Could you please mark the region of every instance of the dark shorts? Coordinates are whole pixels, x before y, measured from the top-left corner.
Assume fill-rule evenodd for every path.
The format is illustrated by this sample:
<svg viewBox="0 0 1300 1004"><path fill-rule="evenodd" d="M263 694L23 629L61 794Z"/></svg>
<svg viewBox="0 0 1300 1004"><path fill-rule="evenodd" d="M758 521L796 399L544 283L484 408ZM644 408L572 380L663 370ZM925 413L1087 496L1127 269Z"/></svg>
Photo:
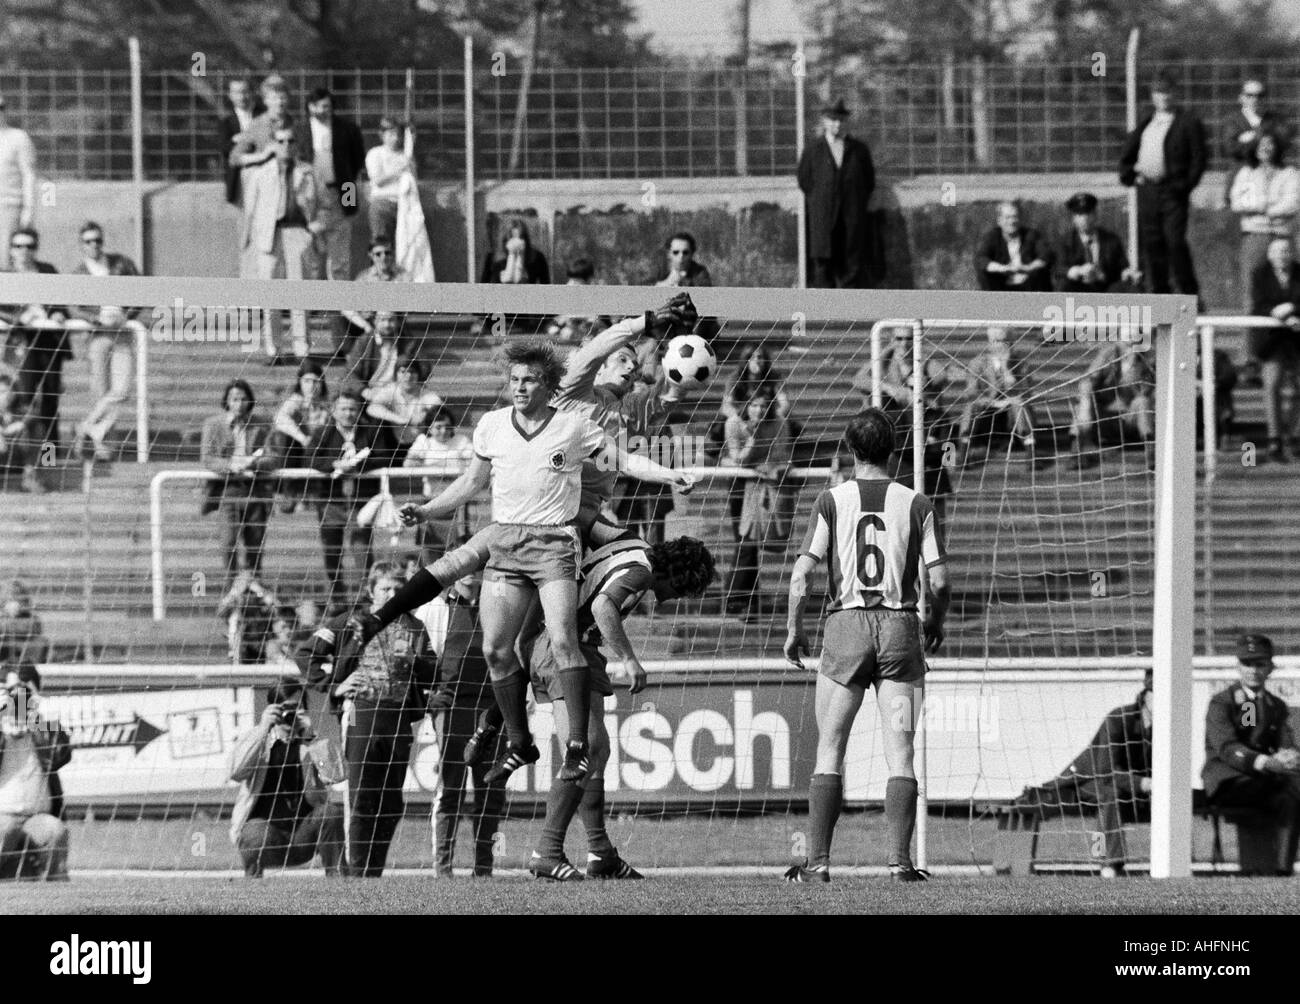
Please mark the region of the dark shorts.
<svg viewBox="0 0 1300 1004"><path fill-rule="evenodd" d="M535 700L539 703L550 703L555 699L563 699L558 680L559 669L552 655L547 635L543 633L534 643L530 664L531 681ZM604 696L613 695L614 689L607 672L607 661L597 646L582 641L580 647L590 671L590 692ZM553 688L556 693L554 699L551 694Z"/></svg>
<svg viewBox="0 0 1300 1004"><path fill-rule="evenodd" d="M490 555L484 577L486 581L506 581L532 584L539 587L553 581L577 582L581 559L581 544L577 528L573 525L551 526L532 526L516 524L497 524L488 541Z"/></svg>
<svg viewBox="0 0 1300 1004"><path fill-rule="evenodd" d="M837 683L869 686L880 680L919 683L924 677L926 670L919 617L915 611L875 608L839 610L829 615L825 622L820 672Z"/></svg>

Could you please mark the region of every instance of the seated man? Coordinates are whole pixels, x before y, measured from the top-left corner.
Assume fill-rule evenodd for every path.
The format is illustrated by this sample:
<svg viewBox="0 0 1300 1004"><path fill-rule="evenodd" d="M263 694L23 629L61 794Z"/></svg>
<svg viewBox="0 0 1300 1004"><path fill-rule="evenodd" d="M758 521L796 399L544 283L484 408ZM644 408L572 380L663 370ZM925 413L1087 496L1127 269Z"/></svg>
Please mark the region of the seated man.
<svg viewBox="0 0 1300 1004"><path fill-rule="evenodd" d="M978 419L989 419L996 424L1004 415L1008 429L1032 460L1034 455L1035 441L1032 413L1024 398L1024 383L1022 379L1022 361L1008 342L1006 327L990 326L987 330L987 346L975 359L968 373L958 431L958 439L969 451L973 426Z"/></svg>
<svg viewBox="0 0 1300 1004"><path fill-rule="evenodd" d="M665 246L667 255L666 272L652 277L644 284L651 285L677 287L688 287L713 286L709 269L695 259L697 244L693 235L688 232L682 231L671 236Z"/></svg>
<svg viewBox="0 0 1300 1004"><path fill-rule="evenodd" d="M1005 201L998 204L997 224L982 239L975 257L976 278L981 290L1051 292L1050 253L1046 243L1038 232L1021 225L1019 206L1015 201Z"/></svg>
<svg viewBox="0 0 1300 1004"><path fill-rule="evenodd" d="M241 783L232 815L230 835L239 851L247 877L261 877L264 868L304 865L319 853L327 875L338 876L343 846L343 807L328 800L329 787L342 779L342 759L329 739L317 739L302 703L302 683L288 676L273 687L258 724L237 742L231 753L231 780Z"/></svg>
<svg viewBox="0 0 1300 1004"><path fill-rule="evenodd" d="M1267 854L1250 845L1250 828L1240 826L1242 873L1292 875L1300 836L1300 756L1289 720L1287 702L1266 690L1265 684L1274 667L1272 642L1265 635L1245 634L1238 639L1239 682L1214 695L1207 710L1205 734L1206 759L1201 772L1207 801L1216 808L1255 807L1276 822Z"/></svg>
<svg viewBox="0 0 1300 1004"><path fill-rule="evenodd" d="M1100 463L1099 448L1104 445L1151 442L1154 434L1154 406L1155 398L1154 375L1149 353L1135 346L1113 341L1100 347L1090 363L1086 375L1080 380L1072 430L1073 449L1080 467L1089 467Z"/></svg>
<svg viewBox="0 0 1300 1004"><path fill-rule="evenodd" d="M1060 775L1043 785L1026 788L1012 805L1017 809L1033 811L1045 819L1071 814L1096 811L1104 838L1103 876L1112 877L1123 872L1127 856L1121 823L1149 820L1152 779L1152 671L1148 670L1141 690L1132 704L1117 707L1108 713L1088 746Z"/></svg>
<svg viewBox="0 0 1300 1004"><path fill-rule="evenodd" d="M1105 293L1122 281L1134 278L1120 236L1098 225L1097 198L1089 192L1078 192L1064 204L1072 216L1073 226L1061 243L1057 255L1057 287L1066 292Z"/></svg>
<svg viewBox="0 0 1300 1004"><path fill-rule="evenodd" d="M1290 458L1286 440L1294 431L1294 419L1288 421L1283 414L1283 388L1290 385L1293 398L1300 393L1297 376L1300 363L1300 263L1294 260L1290 238L1280 237L1269 242L1266 261L1254 273L1251 292L1252 314L1273 317L1287 326L1279 329L1259 328L1249 330L1247 345L1249 354L1258 364L1264 396L1264 407L1268 441L1266 457L1269 461L1286 463Z"/></svg>
<svg viewBox="0 0 1300 1004"><path fill-rule="evenodd" d="M70 739L57 722L41 719L39 712L41 676L32 663L17 663L5 668L0 723L0 879L22 878L48 880L67 880L68 831L62 821L63 791L57 772L71 760Z"/></svg>

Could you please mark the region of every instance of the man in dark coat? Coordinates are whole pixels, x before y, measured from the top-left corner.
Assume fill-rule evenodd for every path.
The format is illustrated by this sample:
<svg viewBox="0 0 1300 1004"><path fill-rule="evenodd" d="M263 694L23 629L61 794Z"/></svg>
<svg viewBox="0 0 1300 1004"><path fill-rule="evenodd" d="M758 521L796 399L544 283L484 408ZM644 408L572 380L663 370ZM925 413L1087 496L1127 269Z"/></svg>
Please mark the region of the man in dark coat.
<svg viewBox="0 0 1300 1004"><path fill-rule="evenodd" d="M1147 278L1150 292L1197 295L1199 288L1186 235L1191 192L1196 188L1206 167L1207 147L1204 125L1194 114L1174 107L1174 87L1170 78L1159 77L1152 86L1153 108L1126 138L1118 164L1121 184L1137 187L1141 266Z"/></svg>
<svg viewBox="0 0 1300 1004"><path fill-rule="evenodd" d="M1284 144L1292 138L1292 131L1273 110L1261 107L1266 95L1264 82L1254 78L1244 80L1239 99L1240 109L1234 113L1224 129L1223 150L1224 154L1231 157L1239 166L1247 164L1258 140L1262 134L1269 133L1280 138ZM1229 172L1229 185L1233 173Z"/></svg>
<svg viewBox="0 0 1300 1004"><path fill-rule="evenodd" d="M220 120L218 126L218 148L221 152L227 202L237 207L241 205L241 168L231 165L229 158L236 144L251 126L254 119L266 110L260 101L255 101L247 78L238 77L229 80L227 94L231 109Z"/></svg>
<svg viewBox="0 0 1300 1004"><path fill-rule="evenodd" d="M1037 230L1022 226L1018 202L1008 200L998 204L997 223L982 239L975 257L976 278L981 289L991 291L1051 292L1051 255L1046 241Z"/></svg>
<svg viewBox="0 0 1300 1004"><path fill-rule="evenodd" d="M842 99L822 110L823 136L805 149L797 170L798 185L807 197L808 251L812 266L812 286L820 288L869 288L873 241L868 212L868 203L875 186L875 171L869 149L864 142L848 135L845 122L850 114Z"/></svg>
<svg viewBox="0 0 1300 1004"><path fill-rule="evenodd" d="M300 155L312 164L321 194L320 219L324 224L317 242L323 253L323 278L344 281L352 280L354 272L351 260L351 217L359 211L358 177L364 167L365 149L361 130L354 121L335 113L333 94L326 88L317 88L310 93L307 100L308 117L297 125L296 145Z"/></svg>
<svg viewBox="0 0 1300 1004"><path fill-rule="evenodd" d="M1117 707L1108 713L1088 747L1057 777L1041 786L1026 788L1013 804L1019 808L1032 810L1047 818L1082 812L1097 812L1104 839L1104 866L1117 873L1123 870L1126 858L1122 824L1148 819L1150 812L1152 745L1151 670L1147 671L1143 687L1132 704Z"/></svg>
<svg viewBox="0 0 1300 1004"><path fill-rule="evenodd" d="M1105 293L1124 278L1129 264L1122 241L1117 234L1098 225L1096 209L1099 201L1091 193L1081 192L1072 196L1065 204L1072 217L1073 225L1059 247L1056 260L1058 270L1057 287L1064 292Z"/></svg>
<svg viewBox="0 0 1300 1004"><path fill-rule="evenodd" d="M1287 702L1266 690L1265 684L1273 669L1273 644L1265 635L1247 634L1238 639L1239 682L1214 695L1207 709L1205 735L1206 759L1201 772L1207 801L1214 807L1253 807L1277 821L1268 865L1275 865L1277 875L1292 875L1300 836L1300 750L1296 749ZM1255 867L1247 863L1243 846L1243 871L1256 874Z"/></svg>

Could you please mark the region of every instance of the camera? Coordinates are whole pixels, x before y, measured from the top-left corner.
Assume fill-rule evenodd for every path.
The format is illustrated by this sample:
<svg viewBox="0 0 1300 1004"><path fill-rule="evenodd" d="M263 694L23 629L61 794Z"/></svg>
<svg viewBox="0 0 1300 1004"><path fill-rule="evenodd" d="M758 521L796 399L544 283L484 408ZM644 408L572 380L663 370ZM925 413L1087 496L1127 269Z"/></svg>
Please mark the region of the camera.
<svg viewBox="0 0 1300 1004"><path fill-rule="evenodd" d="M293 727L297 720L300 710L297 704L281 707L277 714L276 720L278 724L287 727Z"/></svg>

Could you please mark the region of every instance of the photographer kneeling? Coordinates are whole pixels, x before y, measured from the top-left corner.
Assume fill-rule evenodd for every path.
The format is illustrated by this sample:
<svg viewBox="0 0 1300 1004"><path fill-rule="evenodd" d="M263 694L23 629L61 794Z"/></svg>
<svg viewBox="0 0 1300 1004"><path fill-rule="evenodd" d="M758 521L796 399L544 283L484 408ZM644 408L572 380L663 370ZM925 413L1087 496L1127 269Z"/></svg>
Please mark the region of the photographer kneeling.
<svg viewBox="0 0 1300 1004"><path fill-rule="evenodd" d="M232 816L231 837L239 851L248 877L260 877L265 868L304 865L318 852L328 876L339 875L343 844L343 815L341 807L328 801L329 787L342 779L341 760L334 745L326 738L317 739L302 703L303 687L297 679L285 678L273 688L258 724L236 744L231 757L231 779L241 784Z"/></svg>
<svg viewBox="0 0 1300 1004"><path fill-rule="evenodd" d="M33 664L22 663L5 667L3 689L0 693L0 874L0 879L67 880L68 831L62 821L63 797L58 771L72 759L69 738L56 721L44 721L39 714L40 675Z"/></svg>

